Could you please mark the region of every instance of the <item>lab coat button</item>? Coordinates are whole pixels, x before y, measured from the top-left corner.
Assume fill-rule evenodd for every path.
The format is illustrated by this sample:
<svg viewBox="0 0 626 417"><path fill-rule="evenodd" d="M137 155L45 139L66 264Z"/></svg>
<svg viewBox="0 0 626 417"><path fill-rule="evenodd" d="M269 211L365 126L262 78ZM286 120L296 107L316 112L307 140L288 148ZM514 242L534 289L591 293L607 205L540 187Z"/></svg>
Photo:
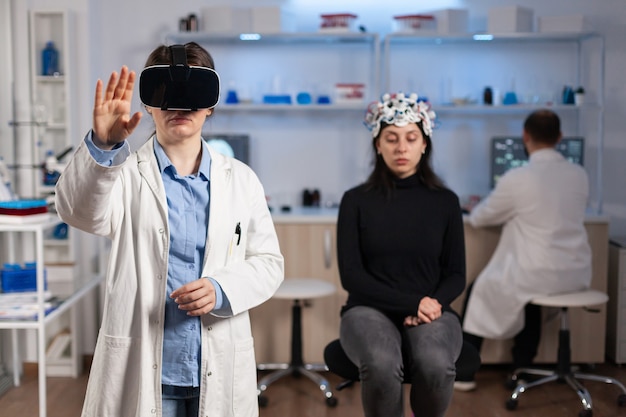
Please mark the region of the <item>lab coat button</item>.
<svg viewBox="0 0 626 417"><path fill-rule="evenodd" d="M160 280L162 280L162 275L158 275L157 278Z"/></svg>
<svg viewBox="0 0 626 417"><path fill-rule="evenodd" d="M162 233L160 234L164 233L164 229L162 228L160 228L159 231L159 233Z"/></svg>
<svg viewBox="0 0 626 417"><path fill-rule="evenodd" d="M156 409L151 409L151 413L154 414L156 414Z"/></svg>
<svg viewBox="0 0 626 417"><path fill-rule="evenodd" d="M212 327L210 326L206 329L209 331L213 330L212 329Z"/></svg>
<svg viewBox="0 0 626 417"><path fill-rule="evenodd" d="M153 369L157 369L157 364L153 364Z"/></svg>
<svg viewBox="0 0 626 417"><path fill-rule="evenodd" d="M210 370L207 374L207 376L211 376L212 374L212 373Z"/></svg>

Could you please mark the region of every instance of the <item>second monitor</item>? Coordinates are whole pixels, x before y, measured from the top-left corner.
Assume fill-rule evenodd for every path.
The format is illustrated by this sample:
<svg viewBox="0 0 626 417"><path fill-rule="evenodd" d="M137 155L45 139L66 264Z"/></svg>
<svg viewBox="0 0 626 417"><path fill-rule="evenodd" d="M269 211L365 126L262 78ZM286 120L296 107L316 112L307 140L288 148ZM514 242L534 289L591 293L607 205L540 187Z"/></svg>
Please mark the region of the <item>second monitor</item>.
<svg viewBox="0 0 626 417"><path fill-rule="evenodd" d="M491 187L493 188L500 177L510 169L528 164L528 157L525 151L522 139L521 137L515 137L504 136L491 138ZM565 137L557 144L556 148L565 158L574 163L583 165L584 161L584 138L580 137Z"/></svg>

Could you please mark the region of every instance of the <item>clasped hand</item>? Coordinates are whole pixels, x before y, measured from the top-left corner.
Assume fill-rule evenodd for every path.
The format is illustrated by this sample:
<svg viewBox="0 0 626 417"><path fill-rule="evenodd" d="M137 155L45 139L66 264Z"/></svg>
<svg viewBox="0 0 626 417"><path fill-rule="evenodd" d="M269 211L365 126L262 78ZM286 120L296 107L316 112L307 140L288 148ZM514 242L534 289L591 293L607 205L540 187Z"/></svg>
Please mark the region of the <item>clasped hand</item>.
<svg viewBox="0 0 626 417"><path fill-rule="evenodd" d="M420 324L430 323L435 320L442 316L442 307L440 303L435 299L430 297L423 297L419 304L417 314L416 316L407 316L404 321L404 326L416 326Z"/></svg>

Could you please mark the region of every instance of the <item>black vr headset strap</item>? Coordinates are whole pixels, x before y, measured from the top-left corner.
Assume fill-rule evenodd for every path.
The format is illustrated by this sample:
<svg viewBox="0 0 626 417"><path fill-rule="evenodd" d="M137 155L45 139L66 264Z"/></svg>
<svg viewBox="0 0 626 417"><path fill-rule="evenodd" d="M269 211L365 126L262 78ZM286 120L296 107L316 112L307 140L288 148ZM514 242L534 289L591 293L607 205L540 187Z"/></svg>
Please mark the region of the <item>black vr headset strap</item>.
<svg viewBox="0 0 626 417"><path fill-rule="evenodd" d="M177 66L181 65L184 66L188 66L186 53L184 45L176 44L178 45L171 45L169 48L171 52L172 65Z"/></svg>
<svg viewBox="0 0 626 417"><path fill-rule="evenodd" d="M186 51L184 45L171 45L170 48L172 60L172 63L169 68L170 78L172 80L174 89L168 93L168 98L183 97L187 94L187 82L190 76L191 70L187 63ZM167 110L169 99L162 104L162 110ZM198 108L192 107L191 110L195 111Z"/></svg>

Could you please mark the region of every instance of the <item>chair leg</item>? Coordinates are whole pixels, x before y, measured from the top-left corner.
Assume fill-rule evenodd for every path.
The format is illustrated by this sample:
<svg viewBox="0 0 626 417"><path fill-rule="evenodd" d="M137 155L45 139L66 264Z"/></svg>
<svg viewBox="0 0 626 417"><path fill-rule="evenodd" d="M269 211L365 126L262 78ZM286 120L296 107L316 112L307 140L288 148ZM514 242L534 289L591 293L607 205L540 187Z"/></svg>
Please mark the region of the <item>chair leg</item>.
<svg viewBox="0 0 626 417"><path fill-rule="evenodd" d="M560 376L554 373L550 373L552 374L545 376L542 378L532 382L528 382L519 384L513 391L510 397L510 400L517 400L520 394L524 392L533 387L541 385L558 380Z"/></svg>
<svg viewBox="0 0 626 417"><path fill-rule="evenodd" d="M515 387L510 397L506 403L506 409L513 410L517 408L519 395L524 392L533 387L557 380L565 381L577 394L583 406L583 410L579 414L579 416L592 416L592 401L590 393L581 383L578 379L588 380L616 385L622 392L618 398L618 405L622 406L626 405L626 387L615 378L577 372L572 369L568 323L567 308L561 308L561 327L559 337L559 342L557 363L556 370L552 371L530 368L524 368L516 369L511 378L512 382L518 381L520 375L525 374L543 376L543 378L533 382L520 384Z"/></svg>
<svg viewBox="0 0 626 417"><path fill-rule="evenodd" d="M310 371L304 367L300 367L296 371L303 375L317 384L320 389L324 394L324 395L327 400L334 397L331 390L330 391L330 386L328 382L324 377L317 373Z"/></svg>
<svg viewBox="0 0 626 417"><path fill-rule="evenodd" d="M578 379L582 379L594 381L599 382L603 382L607 384L612 384L617 386L621 390L623 394L626 394L626 388L621 382L614 378L610 377L590 374L575 372L574 371L573 376Z"/></svg>
<svg viewBox="0 0 626 417"><path fill-rule="evenodd" d="M257 395L261 395L267 388L271 384L284 376L294 373L294 368L290 366L288 368L275 371L266 376L260 380L257 386Z"/></svg>
<svg viewBox="0 0 626 417"><path fill-rule="evenodd" d="M592 410L592 400L589 392L574 376L570 374L565 376L565 380L568 384L577 394L583 406L584 410Z"/></svg>

